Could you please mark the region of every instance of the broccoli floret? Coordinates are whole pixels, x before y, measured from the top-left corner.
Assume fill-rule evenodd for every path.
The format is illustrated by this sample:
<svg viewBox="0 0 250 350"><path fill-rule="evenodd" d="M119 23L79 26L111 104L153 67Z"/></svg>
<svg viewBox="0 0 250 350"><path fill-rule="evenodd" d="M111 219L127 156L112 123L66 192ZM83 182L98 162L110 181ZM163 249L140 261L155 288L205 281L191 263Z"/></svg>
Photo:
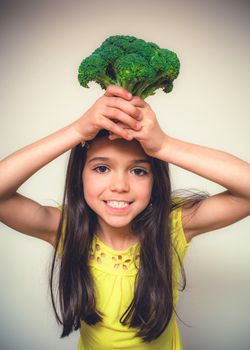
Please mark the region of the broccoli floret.
<svg viewBox="0 0 250 350"><path fill-rule="evenodd" d="M133 94L139 96L144 99L150 95L154 95L156 90L161 88L166 94L173 90L173 81L178 77L180 66L180 62L176 54L170 50L161 48L154 43L145 41L132 36L115 35L108 38L89 56L81 62L78 73L78 78L81 85L88 88L89 81L95 81L105 90L109 84L114 84L119 85L125 88Z"/></svg>
<svg viewBox="0 0 250 350"><path fill-rule="evenodd" d="M101 47L109 46L110 45L114 45L120 48L125 52L127 52L129 48L129 47L133 41L138 40L136 37L130 36L116 35L108 38L102 43Z"/></svg>
<svg viewBox="0 0 250 350"><path fill-rule="evenodd" d="M147 62L143 57L135 53L133 53L122 56L115 62L114 67L116 78L117 84L125 88L132 93L135 94L139 83L142 81L150 81L156 76L156 72Z"/></svg>
<svg viewBox="0 0 250 350"><path fill-rule="evenodd" d="M101 85L102 89L106 89L107 86L111 84L115 84L115 81L106 73L108 64L108 61L105 61L100 55L93 53L92 55L88 57L84 60L82 62L80 65L78 75L78 79L80 83L83 87L89 88L88 84L90 81L94 81Z"/></svg>

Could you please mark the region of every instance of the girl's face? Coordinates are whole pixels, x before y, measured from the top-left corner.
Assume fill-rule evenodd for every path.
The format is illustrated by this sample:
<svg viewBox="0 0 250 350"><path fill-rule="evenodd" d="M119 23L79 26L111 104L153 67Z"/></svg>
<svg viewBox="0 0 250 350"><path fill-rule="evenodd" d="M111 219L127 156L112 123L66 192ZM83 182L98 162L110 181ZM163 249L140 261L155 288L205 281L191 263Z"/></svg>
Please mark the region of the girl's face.
<svg viewBox="0 0 250 350"><path fill-rule="evenodd" d="M97 215L101 230L121 229L129 230L129 225L134 218L146 208L150 201L153 183L153 179L150 162L147 156L138 142L134 140L130 141L119 139L111 141L106 137L102 137L93 141L88 149L86 161L82 175L84 187L84 196L86 201L89 206Z"/></svg>

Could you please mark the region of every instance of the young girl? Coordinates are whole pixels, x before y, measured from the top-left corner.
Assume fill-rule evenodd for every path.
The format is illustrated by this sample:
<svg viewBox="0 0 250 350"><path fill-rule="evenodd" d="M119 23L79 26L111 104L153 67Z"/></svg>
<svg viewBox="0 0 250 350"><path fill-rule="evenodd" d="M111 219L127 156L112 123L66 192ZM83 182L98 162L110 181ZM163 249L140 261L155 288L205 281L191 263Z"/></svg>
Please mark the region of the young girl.
<svg viewBox="0 0 250 350"><path fill-rule="evenodd" d="M147 103L118 86L110 85L106 91L82 117L60 130L16 152L2 160L0 164L0 217L2 222L20 232L45 240L56 248L52 264L50 283L53 305L57 319L63 326L62 336L66 336L74 330L80 329L79 350L120 349L145 349L176 350L182 349L181 339L178 330L175 311L178 298L179 281L185 253L193 237L231 224L249 215L250 211L250 165L227 153L181 141L169 136L160 128L155 114ZM18 188L38 170L71 148L63 202L59 208L42 205L17 193ZM168 162L222 185L227 190L214 196L196 195L184 198L173 196L168 173ZM54 270L58 263L60 267L58 284L60 307L60 316L57 310L54 292Z"/></svg>

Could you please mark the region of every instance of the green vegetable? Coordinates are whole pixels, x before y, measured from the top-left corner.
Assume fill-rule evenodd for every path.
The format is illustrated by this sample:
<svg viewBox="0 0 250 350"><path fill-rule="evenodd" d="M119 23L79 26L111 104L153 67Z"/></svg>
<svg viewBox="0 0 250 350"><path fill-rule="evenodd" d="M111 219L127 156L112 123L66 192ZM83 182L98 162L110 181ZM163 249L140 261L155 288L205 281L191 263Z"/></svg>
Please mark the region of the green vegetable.
<svg viewBox="0 0 250 350"><path fill-rule="evenodd" d="M88 83L94 81L99 84L105 90L109 84L113 84L121 86L125 88L133 94L139 96L144 99L150 95L154 95L156 90L161 88L166 94L173 90L173 81L178 77L180 66L180 61L175 53L167 49L161 48L155 44L132 36L115 35L108 38L89 56L82 61L79 67L78 76L78 80L83 87L89 88Z"/></svg>

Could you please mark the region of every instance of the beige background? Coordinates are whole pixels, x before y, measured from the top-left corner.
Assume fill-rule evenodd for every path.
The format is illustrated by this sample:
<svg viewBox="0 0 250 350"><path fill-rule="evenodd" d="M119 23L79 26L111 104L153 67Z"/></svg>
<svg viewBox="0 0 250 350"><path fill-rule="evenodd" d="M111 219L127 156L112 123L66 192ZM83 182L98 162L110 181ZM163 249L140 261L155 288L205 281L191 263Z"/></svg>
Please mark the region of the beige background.
<svg viewBox="0 0 250 350"><path fill-rule="evenodd" d="M78 117L103 93L99 86L92 84L89 90L81 88L77 81L77 69L82 58L88 55L109 35L122 34L135 35L176 51L181 61L181 73L171 94L160 92L147 100L155 111L164 130L171 135L178 138L230 152L249 162L250 157L249 84L250 79L249 20L249 2L243 1L134 1L31 1L1 2L1 18L0 112L1 120L0 135L1 145L0 158L68 124ZM248 350L250 342L250 305L248 296L250 288L250 218L246 219L230 227L200 236L193 241L185 261L188 283L186 291L180 295L179 316L185 323L179 322L185 350ZM50 304L47 280L48 270L52 249L48 243L20 234L1 224L0 229L0 348L4 350L63 350L76 349L78 333L59 340L60 330L55 321ZM61 201L66 165L67 153L44 168L21 187L20 192L44 204L55 205ZM224 189L219 186L178 168L171 168L174 188L195 188L208 191L213 194Z"/></svg>

